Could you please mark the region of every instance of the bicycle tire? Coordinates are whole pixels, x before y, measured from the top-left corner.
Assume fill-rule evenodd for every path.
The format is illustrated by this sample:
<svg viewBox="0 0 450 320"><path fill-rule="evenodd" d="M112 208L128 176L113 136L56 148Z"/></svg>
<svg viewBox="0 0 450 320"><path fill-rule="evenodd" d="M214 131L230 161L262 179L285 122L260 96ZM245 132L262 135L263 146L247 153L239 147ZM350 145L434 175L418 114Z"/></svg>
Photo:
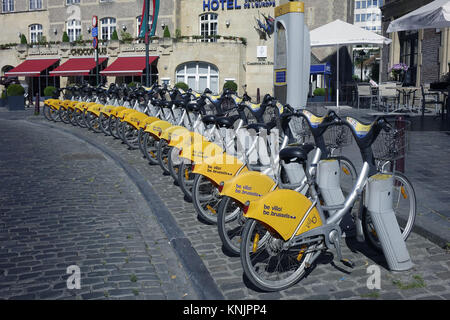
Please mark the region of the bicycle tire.
<svg viewBox="0 0 450 320"><path fill-rule="evenodd" d="M416 216L417 202L414 187L406 176L402 173L396 172L394 176L394 196L393 194L394 202L393 208L397 218L403 240L407 240L413 228ZM382 248L372 224L371 219L366 206L364 204L364 192L360 204L362 228L364 233L364 237L369 246L379 252L382 252ZM395 204L395 198L402 199L399 197L408 198L409 209L406 209L407 213L407 217L405 217L405 207L400 208L399 200L396 207ZM397 181L401 184L400 186Z"/></svg>
<svg viewBox="0 0 450 320"><path fill-rule="evenodd" d="M160 139L157 143L157 156L158 162L160 166L163 171L163 173L167 175L170 174L168 166L168 152L170 152L171 147L169 147L167 141L164 139Z"/></svg>
<svg viewBox="0 0 450 320"><path fill-rule="evenodd" d="M252 284L264 291L279 291L290 287L298 282L306 272L306 268L313 253L307 248L300 248L292 247L287 250L280 249L284 241L275 233L273 234L267 230L263 224L256 220L249 218L245 223L242 233L241 252L240 258L245 275ZM282 280L280 275L284 266L287 266L286 277ZM305 250L305 253L300 256L301 250ZM263 267L263 263L267 263L267 267ZM255 236L263 233L263 236ZM301 258L297 261L296 256ZM259 238L258 243L256 239ZM265 271L260 273L259 271ZM270 279L273 275L273 279Z"/></svg>
<svg viewBox="0 0 450 320"><path fill-rule="evenodd" d="M179 167L178 176L178 182L179 186L185 195L186 200L190 202L192 201L192 188L195 175L196 174L192 173L192 168L193 164L191 163L186 164L185 162L182 162Z"/></svg>
<svg viewBox="0 0 450 320"><path fill-rule="evenodd" d="M50 115L50 113L51 107L46 104L44 104L43 109L43 113L45 118L49 121L53 121Z"/></svg>
<svg viewBox="0 0 450 320"><path fill-rule="evenodd" d="M179 149L174 147L172 147L168 157L168 166L169 172L172 177L174 180L175 184L179 185L178 184L178 180L179 162Z"/></svg>
<svg viewBox="0 0 450 320"><path fill-rule="evenodd" d="M191 192L192 196L192 201L198 217L211 224L217 224L218 219L217 214L220 198L219 191L216 185L203 175L197 174L194 179L192 188Z"/></svg>
<svg viewBox="0 0 450 320"><path fill-rule="evenodd" d="M108 136L110 135L108 127L109 127L109 116L108 118L105 114L101 113L99 119L99 123L101 130L104 134Z"/></svg>
<svg viewBox="0 0 450 320"><path fill-rule="evenodd" d="M59 118L63 123L68 124L70 123L70 121L68 117L67 109L60 107L59 111L58 109L58 114Z"/></svg>
<svg viewBox="0 0 450 320"><path fill-rule="evenodd" d="M154 136L149 133L145 131L144 140L144 147L143 145L144 151L144 155L149 162L149 163L153 165L157 165L158 161L156 157L156 140Z"/></svg>
<svg viewBox="0 0 450 320"><path fill-rule="evenodd" d="M246 219L243 215L243 211L240 205L233 198L226 196L222 196L219 203L217 214L217 219L218 233L226 252L233 256L240 256L240 247L242 231Z"/></svg>

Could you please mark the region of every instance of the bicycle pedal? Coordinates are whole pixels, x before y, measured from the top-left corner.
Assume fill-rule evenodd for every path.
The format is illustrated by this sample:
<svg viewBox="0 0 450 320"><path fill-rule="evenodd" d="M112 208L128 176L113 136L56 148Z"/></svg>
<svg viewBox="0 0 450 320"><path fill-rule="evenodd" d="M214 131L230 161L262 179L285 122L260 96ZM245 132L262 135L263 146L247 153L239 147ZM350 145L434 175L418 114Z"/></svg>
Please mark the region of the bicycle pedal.
<svg viewBox="0 0 450 320"><path fill-rule="evenodd" d="M355 265L351 260L347 259L341 259L341 261L344 265L348 267L353 268L355 267Z"/></svg>

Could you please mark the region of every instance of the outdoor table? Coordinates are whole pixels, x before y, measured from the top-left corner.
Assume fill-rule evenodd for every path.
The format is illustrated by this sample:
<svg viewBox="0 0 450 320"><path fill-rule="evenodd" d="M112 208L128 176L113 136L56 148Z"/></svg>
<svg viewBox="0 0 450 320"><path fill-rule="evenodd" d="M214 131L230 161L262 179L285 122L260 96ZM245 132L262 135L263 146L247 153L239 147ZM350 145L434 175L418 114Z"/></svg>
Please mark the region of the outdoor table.
<svg viewBox="0 0 450 320"><path fill-rule="evenodd" d="M422 89L419 87L387 87L387 89L394 89L398 91L403 97L403 108L405 108L409 111L412 112L418 112L417 110L415 111L414 110L412 105L410 105L410 98L412 93L413 95L416 91ZM394 111L400 111L398 110L400 109L396 110Z"/></svg>
<svg viewBox="0 0 450 320"><path fill-rule="evenodd" d="M450 101L448 101L449 88L435 88L433 89L431 88L427 90L430 92L442 93L444 97L444 103L442 103L441 117L443 120L444 116L444 112L446 107L447 107L447 112L449 112L450 110L450 109L449 105ZM448 115L447 113L447 117L449 118ZM445 102L446 100L446 104Z"/></svg>

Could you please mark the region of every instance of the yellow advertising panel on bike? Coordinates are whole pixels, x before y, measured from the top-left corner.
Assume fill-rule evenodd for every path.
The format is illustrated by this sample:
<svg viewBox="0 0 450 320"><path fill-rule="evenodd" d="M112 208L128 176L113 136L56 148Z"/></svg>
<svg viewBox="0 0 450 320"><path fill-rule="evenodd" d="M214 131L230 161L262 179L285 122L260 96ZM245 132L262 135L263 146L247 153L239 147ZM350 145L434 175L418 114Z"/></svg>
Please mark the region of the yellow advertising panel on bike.
<svg viewBox="0 0 450 320"><path fill-rule="evenodd" d="M111 112L115 107L116 109L116 106L108 105L104 107L101 111L101 113L102 113L107 116L109 117L111 113Z"/></svg>
<svg viewBox="0 0 450 320"><path fill-rule="evenodd" d="M300 222L300 227L296 234L299 235L305 232L321 226L323 224L318 211L314 206L306 216L306 214L312 205L312 202L302 194L292 190L286 189L278 189L263 196L257 200L250 203L248 210L243 216L254 219L264 223L274 230L286 241L291 238Z"/></svg>
<svg viewBox="0 0 450 320"><path fill-rule="evenodd" d="M98 117L100 114L100 110L105 106L101 104L95 104L90 106L87 108L87 112L88 111L94 114Z"/></svg>
<svg viewBox="0 0 450 320"><path fill-rule="evenodd" d="M274 180L268 176L259 172L255 171L247 171L242 173L227 181L224 181L224 185L220 195L227 196L234 199L238 201L242 204L244 204L248 201L254 201L258 199L262 196L270 192L274 188L275 184Z"/></svg>
<svg viewBox="0 0 450 320"><path fill-rule="evenodd" d="M111 110L110 115L117 117L119 113L119 112L123 111L121 110L129 109L123 106L118 106Z"/></svg>
<svg viewBox="0 0 450 320"><path fill-rule="evenodd" d="M132 109L125 109L121 111L120 111L116 117L120 119L122 120L120 121L123 121L125 117L133 113L135 113L139 111Z"/></svg>
<svg viewBox="0 0 450 320"><path fill-rule="evenodd" d="M163 139L167 141L171 139L172 135L172 133L177 134L186 133L184 132L189 132L185 127L181 126L171 126L163 131L161 134L160 139Z"/></svg>
<svg viewBox="0 0 450 320"><path fill-rule="evenodd" d="M190 131L184 127L180 126L174 126L173 129L171 128L168 129L167 136L168 146L171 147L176 147L180 145L183 140L184 137L190 138L192 136Z"/></svg>
<svg viewBox="0 0 450 320"><path fill-rule="evenodd" d="M234 177L238 171L242 168L241 172L247 172L248 168L243 166L244 164L237 158L225 153L223 153L218 155L204 160L202 163L196 164L193 173L200 174L206 177L217 185Z"/></svg>
<svg viewBox="0 0 450 320"><path fill-rule="evenodd" d="M148 115L144 113L137 111L138 112L130 113L124 117L124 121L125 121L131 125L136 129L143 128L142 124L147 117L148 119Z"/></svg>
<svg viewBox="0 0 450 320"><path fill-rule="evenodd" d="M194 143L188 146L181 149L180 157L187 159L195 163L201 163L207 159L218 155L223 153L223 149L218 145L203 138L199 141L196 139L194 139Z"/></svg>
<svg viewBox="0 0 450 320"><path fill-rule="evenodd" d="M152 123L146 126L145 131L150 133L159 139L160 139L160 136L164 130L172 126L173 126L170 122L162 120L157 121L153 122Z"/></svg>

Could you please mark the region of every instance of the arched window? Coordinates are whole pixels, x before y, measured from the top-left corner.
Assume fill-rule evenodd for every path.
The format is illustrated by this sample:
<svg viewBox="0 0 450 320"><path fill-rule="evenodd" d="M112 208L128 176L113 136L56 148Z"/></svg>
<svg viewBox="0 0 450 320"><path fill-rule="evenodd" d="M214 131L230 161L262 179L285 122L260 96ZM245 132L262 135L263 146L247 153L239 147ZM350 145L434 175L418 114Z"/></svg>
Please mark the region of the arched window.
<svg viewBox="0 0 450 320"><path fill-rule="evenodd" d="M218 34L218 15L214 13L205 13L207 14L202 14L200 17L200 35L204 38L200 41L205 42L216 42L216 40L213 36Z"/></svg>
<svg viewBox="0 0 450 320"><path fill-rule="evenodd" d="M212 92L217 93L219 92L219 73L217 68L213 65L206 62L189 62L179 66L176 70L176 82L183 82L187 84L191 88L196 91L201 92L205 90L203 89L209 88Z"/></svg>
<svg viewBox="0 0 450 320"><path fill-rule="evenodd" d="M139 16L136 19L136 36L139 36L139 29L141 22L141 18L143 17ZM152 26L152 22L153 18L150 14L148 22L148 30L151 30Z"/></svg>
<svg viewBox="0 0 450 320"><path fill-rule="evenodd" d="M36 43L42 38L43 34L43 28L41 24L33 24L29 26L29 38L31 43Z"/></svg>
<svg viewBox="0 0 450 320"><path fill-rule="evenodd" d="M111 40L112 35L116 29L116 19L111 17L107 17L100 20L101 22L101 29L100 38L103 40Z"/></svg>
<svg viewBox="0 0 450 320"><path fill-rule="evenodd" d="M73 42L79 39L81 35L81 22L82 21L73 19L74 20L69 20L67 23L67 32L70 42Z"/></svg>

